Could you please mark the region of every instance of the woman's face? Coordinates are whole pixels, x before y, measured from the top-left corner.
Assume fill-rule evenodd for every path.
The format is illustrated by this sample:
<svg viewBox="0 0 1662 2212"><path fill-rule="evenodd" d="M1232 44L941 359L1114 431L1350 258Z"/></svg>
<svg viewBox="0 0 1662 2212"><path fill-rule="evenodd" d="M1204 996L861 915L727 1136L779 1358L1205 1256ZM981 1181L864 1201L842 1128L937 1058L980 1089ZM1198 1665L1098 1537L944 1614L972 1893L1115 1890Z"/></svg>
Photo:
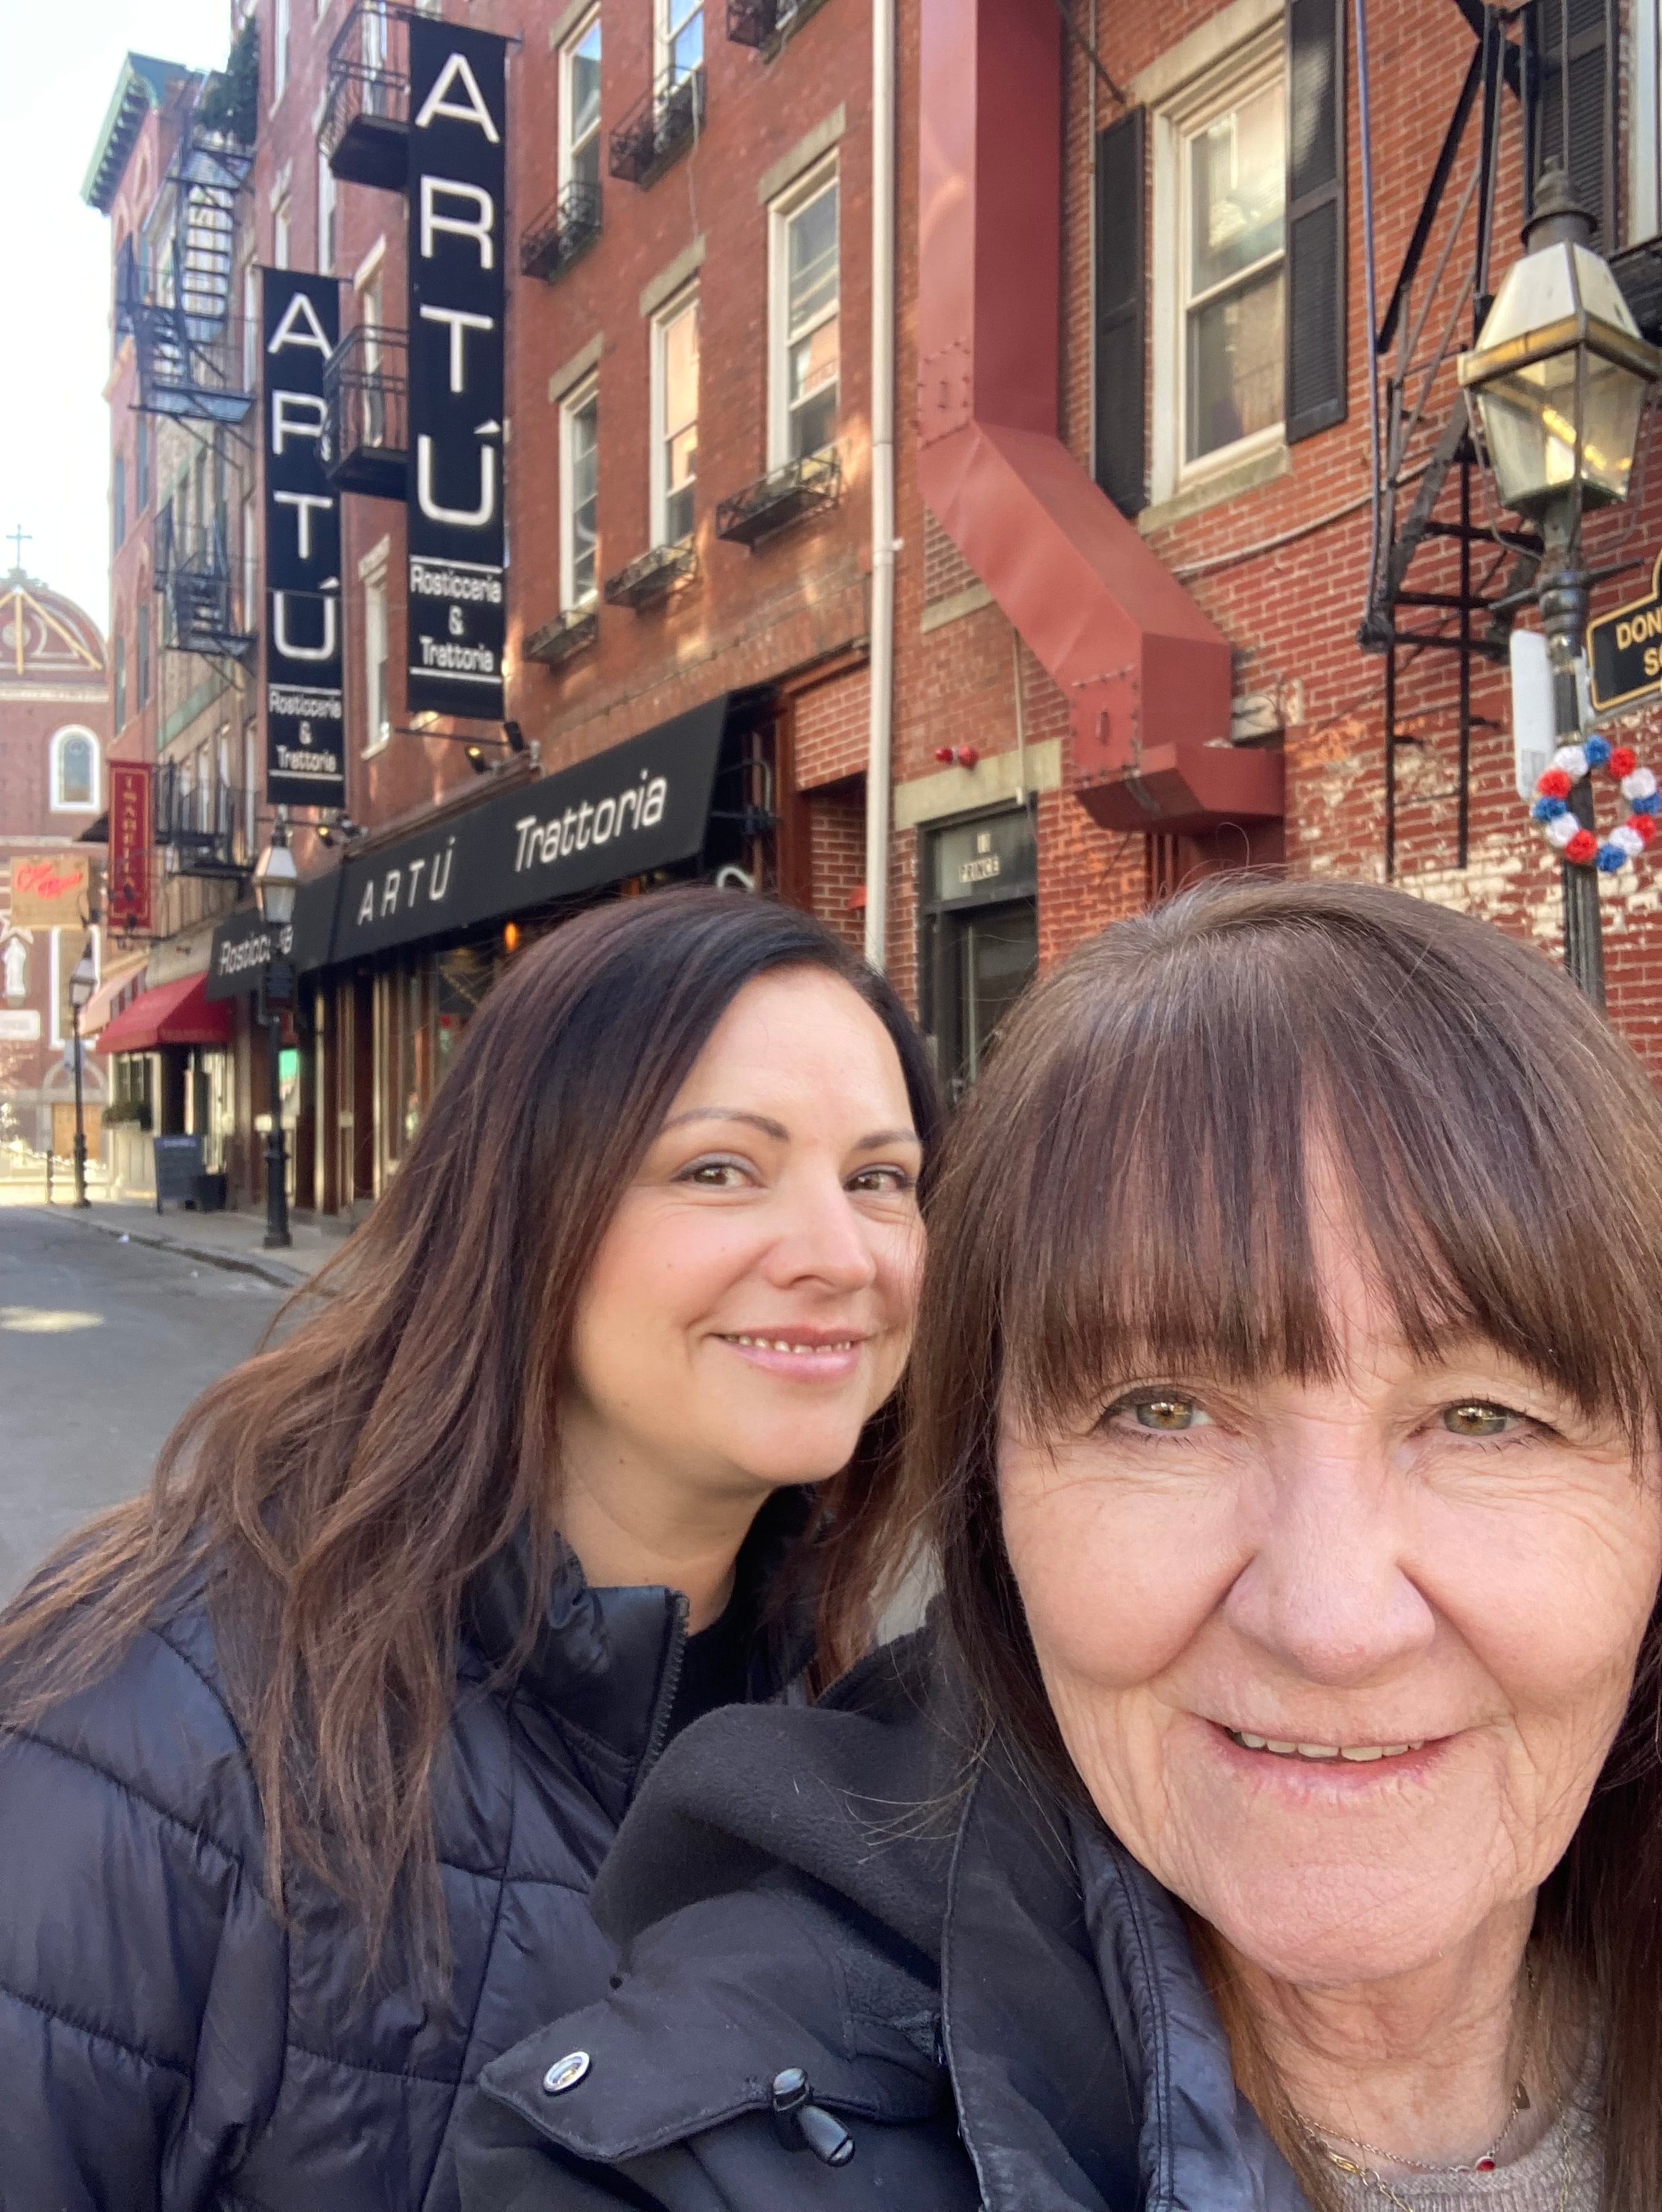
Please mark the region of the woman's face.
<svg viewBox="0 0 1662 2212"><path fill-rule="evenodd" d="M865 1421L896 1387L909 1349L923 1243L915 1188L922 1156L898 1058L883 1024L850 987L823 971L801 968L762 977L740 991L697 1059L606 1234L579 1304L563 1423L568 1451L729 1496L831 1476L848 1462Z"/></svg>
<svg viewBox="0 0 1662 2212"><path fill-rule="evenodd" d="M1415 1362L1354 1256L1361 1239L1329 1231L1320 1257L1343 1364L1333 1381L1233 1385L1207 1373L1136 1373L1113 1379L1095 1425L1049 1443L1006 1431L1000 1464L1005 1539L1062 1737L1104 1819L1136 1857L1262 1972L1306 1988L1364 1983L1425 1966L1534 1890L1567 1848L1622 1716L1662 1567L1655 1455L1637 1468L1620 1433L1587 1419L1485 1340L1451 1342L1434 1365Z"/></svg>

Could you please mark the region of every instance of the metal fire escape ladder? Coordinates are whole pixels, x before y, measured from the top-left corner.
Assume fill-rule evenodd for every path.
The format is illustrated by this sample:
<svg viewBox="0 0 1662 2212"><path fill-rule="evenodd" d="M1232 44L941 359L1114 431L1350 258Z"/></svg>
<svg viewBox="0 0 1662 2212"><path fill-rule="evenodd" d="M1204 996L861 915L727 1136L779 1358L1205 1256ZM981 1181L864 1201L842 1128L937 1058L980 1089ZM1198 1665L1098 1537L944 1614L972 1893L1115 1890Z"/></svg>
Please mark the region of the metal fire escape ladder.
<svg viewBox="0 0 1662 2212"><path fill-rule="evenodd" d="M193 123L185 136L177 166L168 178L175 193L171 260L154 293L144 283L130 240L125 250L117 284L117 326L134 339L138 372L138 410L182 420L237 426L247 416L253 398L244 385L240 320L233 295L239 198L251 187L253 151L224 134L199 129Z"/></svg>
<svg viewBox="0 0 1662 2212"><path fill-rule="evenodd" d="M1538 538L1484 514L1484 487L1455 369L1456 356L1471 343L1490 306L1489 274L1507 96L1521 89L1525 57L1511 33L1534 0L1511 9L1455 0L1474 33L1473 48L1391 297L1373 337L1383 425L1376 484L1378 522L1359 644L1385 656L1385 861L1387 878L1396 874L1400 808L1454 800L1456 866L1469 860L1470 759L1474 662L1503 657L1513 611L1528 598L1541 550ZM1403 750L1423 746L1431 714L1408 697L1422 677L1438 712L1452 703L1457 744L1452 785L1403 795L1397 775ZM1439 657L1455 654L1454 701L1446 701L1446 675Z"/></svg>

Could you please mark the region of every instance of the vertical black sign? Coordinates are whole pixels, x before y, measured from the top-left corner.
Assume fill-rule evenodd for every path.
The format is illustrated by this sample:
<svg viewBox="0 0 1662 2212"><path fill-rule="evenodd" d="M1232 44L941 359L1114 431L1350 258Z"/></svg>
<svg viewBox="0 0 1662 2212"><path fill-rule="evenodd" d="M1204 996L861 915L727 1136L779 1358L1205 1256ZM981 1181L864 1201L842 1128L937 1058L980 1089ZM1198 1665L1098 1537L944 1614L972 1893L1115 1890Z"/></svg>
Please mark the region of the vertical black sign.
<svg viewBox="0 0 1662 2212"><path fill-rule="evenodd" d="M269 803L341 808L346 804L342 663L340 504L325 469L326 439L324 367L339 334L338 288L334 279L269 269L261 270L264 416L264 539L266 585L266 796Z"/></svg>
<svg viewBox="0 0 1662 2212"><path fill-rule="evenodd" d="M409 288L408 708L500 721L504 710L501 666L506 622L503 525L505 45L503 39L419 15L410 21L411 111Z"/></svg>

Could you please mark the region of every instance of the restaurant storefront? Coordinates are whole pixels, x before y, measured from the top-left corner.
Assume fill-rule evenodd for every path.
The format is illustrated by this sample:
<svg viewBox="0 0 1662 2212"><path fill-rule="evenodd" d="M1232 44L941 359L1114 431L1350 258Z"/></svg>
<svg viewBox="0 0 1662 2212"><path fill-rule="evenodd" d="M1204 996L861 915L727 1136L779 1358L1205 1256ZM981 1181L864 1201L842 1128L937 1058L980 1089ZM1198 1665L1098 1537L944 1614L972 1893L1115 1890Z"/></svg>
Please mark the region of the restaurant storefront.
<svg viewBox="0 0 1662 2212"><path fill-rule="evenodd" d="M430 817L417 829L352 851L339 866L301 883L293 924L274 942L252 908L227 919L216 934L208 995L237 1000L239 1040L246 1036L252 1098L264 1099L268 1031L259 1019L261 979L271 957L284 959L298 976L293 1008L283 1017L284 1094L292 1091L290 1195L298 1208L338 1215L366 1210L395 1173L477 1008L514 951L594 901L733 865L750 823L741 805L721 805L728 784L738 789L728 699L722 697L551 776L525 779L463 810Z"/></svg>

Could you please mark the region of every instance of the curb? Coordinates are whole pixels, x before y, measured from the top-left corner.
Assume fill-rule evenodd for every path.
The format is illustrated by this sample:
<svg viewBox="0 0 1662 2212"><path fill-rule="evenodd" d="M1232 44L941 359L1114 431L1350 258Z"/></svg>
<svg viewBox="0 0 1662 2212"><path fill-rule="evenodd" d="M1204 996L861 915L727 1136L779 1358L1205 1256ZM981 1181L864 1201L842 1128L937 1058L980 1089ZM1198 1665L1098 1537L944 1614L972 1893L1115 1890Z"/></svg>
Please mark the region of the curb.
<svg viewBox="0 0 1662 2212"><path fill-rule="evenodd" d="M117 1240L125 1237L128 1242L228 1270L251 1275L285 1292L301 1288L311 1280L310 1275L273 1260L249 1256L203 1247L161 1234L121 1229L113 1224L91 1219L82 1221L75 1210L42 1207L38 1210L55 1220L70 1220L81 1226Z"/></svg>

